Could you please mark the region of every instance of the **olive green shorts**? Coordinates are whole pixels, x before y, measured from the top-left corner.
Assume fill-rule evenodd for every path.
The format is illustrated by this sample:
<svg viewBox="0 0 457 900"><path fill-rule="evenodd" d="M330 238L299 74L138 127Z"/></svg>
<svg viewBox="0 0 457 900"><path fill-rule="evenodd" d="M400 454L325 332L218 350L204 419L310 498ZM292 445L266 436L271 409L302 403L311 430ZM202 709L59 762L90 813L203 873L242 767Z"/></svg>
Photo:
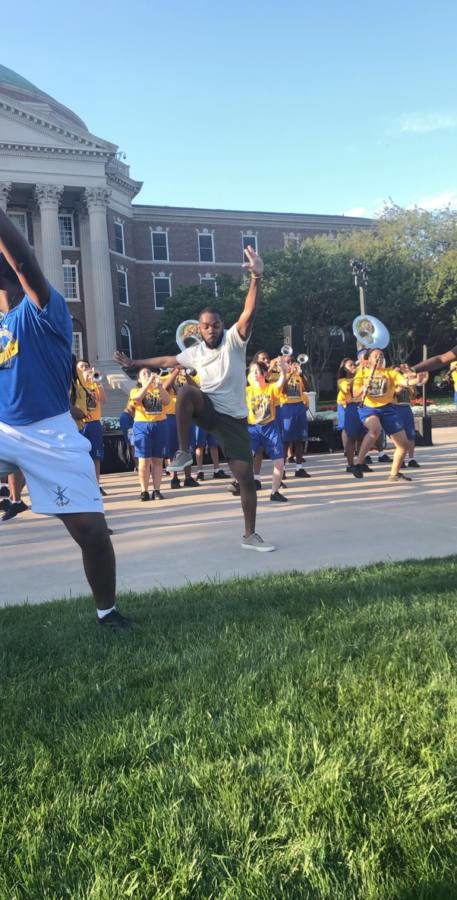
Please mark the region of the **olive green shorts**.
<svg viewBox="0 0 457 900"><path fill-rule="evenodd" d="M237 418L219 412L215 409L211 400L203 391L202 394L204 407L202 412L192 418L195 423L216 437L226 459L240 460L252 463L252 454L250 438L247 426L247 418Z"/></svg>

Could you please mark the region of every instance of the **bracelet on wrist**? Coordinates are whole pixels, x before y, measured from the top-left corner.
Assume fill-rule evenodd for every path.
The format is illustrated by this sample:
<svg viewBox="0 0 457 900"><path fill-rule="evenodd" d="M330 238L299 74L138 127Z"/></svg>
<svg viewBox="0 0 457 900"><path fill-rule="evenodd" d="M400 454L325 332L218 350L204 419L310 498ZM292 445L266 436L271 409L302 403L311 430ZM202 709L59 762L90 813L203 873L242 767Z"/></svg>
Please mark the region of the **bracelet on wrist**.
<svg viewBox="0 0 457 900"><path fill-rule="evenodd" d="M255 280L259 280L262 277L261 274L256 274L252 272L250 273L252 278Z"/></svg>

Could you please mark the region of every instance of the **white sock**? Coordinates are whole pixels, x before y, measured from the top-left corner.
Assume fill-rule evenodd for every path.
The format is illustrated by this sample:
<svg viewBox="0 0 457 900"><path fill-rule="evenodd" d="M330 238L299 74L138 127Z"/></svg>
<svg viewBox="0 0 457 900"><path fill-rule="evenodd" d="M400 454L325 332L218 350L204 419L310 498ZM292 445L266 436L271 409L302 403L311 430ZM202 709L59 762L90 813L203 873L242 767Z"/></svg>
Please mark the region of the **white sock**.
<svg viewBox="0 0 457 900"><path fill-rule="evenodd" d="M111 608L107 609L98 609L97 607L97 616L100 620L104 618L109 614L114 611L116 607L112 606Z"/></svg>

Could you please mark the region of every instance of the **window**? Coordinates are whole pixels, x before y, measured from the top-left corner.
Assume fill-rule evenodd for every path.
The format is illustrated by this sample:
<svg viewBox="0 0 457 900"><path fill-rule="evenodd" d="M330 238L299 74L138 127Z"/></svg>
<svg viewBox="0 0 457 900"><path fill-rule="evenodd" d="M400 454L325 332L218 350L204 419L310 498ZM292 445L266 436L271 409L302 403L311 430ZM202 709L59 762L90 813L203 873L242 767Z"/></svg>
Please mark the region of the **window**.
<svg viewBox="0 0 457 900"><path fill-rule="evenodd" d="M73 216L70 214L59 214L58 219L59 223L60 243L62 247L71 247L75 246L74 237Z"/></svg>
<svg viewBox="0 0 457 900"><path fill-rule="evenodd" d="M205 232L206 233L198 233L199 257L200 262L214 262L214 256L213 235Z"/></svg>
<svg viewBox="0 0 457 900"><path fill-rule="evenodd" d="M166 231L151 231L152 245L152 257L154 261L168 261L169 257L168 244L168 235Z"/></svg>
<svg viewBox="0 0 457 900"><path fill-rule="evenodd" d="M119 302L124 305L129 305L128 283L127 274L127 270L119 268L117 270L117 279Z"/></svg>
<svg viewBox="0 0 457 900"><path fill-rule="evenodd" d="M8 211L8 216L17 229L22 233L28 241L28 233L26 213L24 212L20 212Z"/></svg>
<svg viewBox="0 0 457 900"><path fill-rule="evenodd" d="M83 351L82 332L78 331L79 332L73 332L72 339L72 351L78 360L82 359L84 355Z"/></svg>
<svg viewBox="0 0 457 900"><path fill-rule="evenodd" d="M115 222L115 249L119 254L125 255L124 229L123 223L119 222Z"/></svg>
<svg viewBox="0 0 457 900"><path fill-rule="evenodd" d="M301 236L292 232L290 233L284 234L284 248L292 251L296 251L300 248Z"/></svg>
<svg viewBox="0 0 457 900"><path fill-rule="evenodd" d="M154 293L155 309L163 309L165 305L165 301L171 296L171 280L170 276L153 276L154 286Z"/></svg>
<svg viewBox="0 0 457 900"><path fill-rule="evenodd" d="M242 233L242 251L243 261L246 262L246 257L244 253L245 248L249 246L253 248L255 252L258 252L257 243L257 235L250 233Z"/></svg>
<svg viewBox="0 0 457 900"><path fill-rule="evenodd" d="M64 286L64 296L66 300L79 301L79 283L77 265L65 262L63 266Z"/></svg>
<svg viewBox="0 0 457 900"><path fill-rule="evenodd" d="M200 285L208 290L213 296L217 297L217 282L215 277L209 274L204 275L200 275Z"/></svg>
<svg viewBox="0 0 457 900"><path fill-rule="evenodd" d="M128 357L132 358L132 349L131 334L130 329L127 323L124 323L121 328L121 351L125 353Z"/></svg>

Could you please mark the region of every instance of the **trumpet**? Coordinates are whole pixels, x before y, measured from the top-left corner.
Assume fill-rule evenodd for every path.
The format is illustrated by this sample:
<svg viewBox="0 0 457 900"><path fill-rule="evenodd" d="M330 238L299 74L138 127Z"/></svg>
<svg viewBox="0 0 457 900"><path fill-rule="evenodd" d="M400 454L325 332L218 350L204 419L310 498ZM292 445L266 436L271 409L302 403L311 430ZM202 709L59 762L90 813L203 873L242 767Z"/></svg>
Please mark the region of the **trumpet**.
<svg viewBox="0 0 457 900"><path fill-rule="evenodd" d="M288 344L284 344L281 348L280 352L282 356L292 356L293 354L293 347Z"/></svg>
<svg viewBox="0 0 457 900"><path fill-rule="evenodd" d="M92 369L90 375L91 379L95 382L98 383L102 382L103 378L103 374L99 372L94 369Z"/></svg>
<svg viewBox="0 0 457 900"><path fill-rule="evenodd" d="M297 361L300 366L302 366L306 364L309 360L309 356L304 353L302 353L297 356Z"/></svg>

